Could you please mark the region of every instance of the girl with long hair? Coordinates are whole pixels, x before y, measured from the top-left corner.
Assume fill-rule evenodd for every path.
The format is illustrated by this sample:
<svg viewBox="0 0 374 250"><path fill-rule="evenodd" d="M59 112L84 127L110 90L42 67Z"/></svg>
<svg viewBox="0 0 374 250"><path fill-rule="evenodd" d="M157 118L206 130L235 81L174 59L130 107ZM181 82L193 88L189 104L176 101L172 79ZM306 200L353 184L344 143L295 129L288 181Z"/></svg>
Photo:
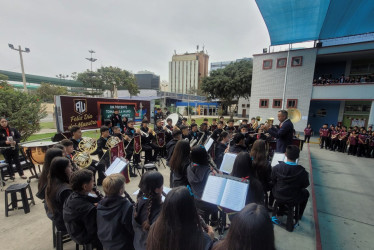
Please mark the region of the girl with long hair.
<svg viewBox="0 0 374 250"><path fill-rule="evenodd" d="M169 163L170 168L173 174L172 177L172 187L185 186L189 185L189 183L187 177L187 169L190 164L190 146L188 141L184 140L181 140L177 142L177 143Z"/></svg>
<svg viewBox="0 0 374 250"><path fill-rule="evenodd" d="M46 151L44 159L43 168L40 176L38 180L38 192L36 195L39 199L44 200L45 198L45 191L48 181L48 175L49 173L52 160L56 157L61 157L63 156L63 152L60 148L56 148L52 147Z"/></svg>
<svg viewBox="0 0 374 250"><path fill-rule="evenodd" d="M155 223L152 226L149 232L147 240L147 250L192 250L190 249L197 250L210 249L214 235L213 229L210 227L207 228L209 235L205 232L203 230L195 204L194 199L186 187L177 187L170 191L166 198L159 216Z"/></svg>
<svg viewBox="0 0 374 250"><path fill-rule="evenodd" d="M72 171L72 167L69 160L65 157L56 157L52 160L50 170L48 176L48 181L46 189L46 193L45 197L48 209L48 212L52 214L52 219L55 223L57 230L65 232L67 231L64 224L63 215L63 205L65 201L69 196L72 192L71 188L69 184L69 179L71 175Z"/></svg>
<svg viewBox="0 0 374 250"><path fill-rule="evenodd" d="M267 158L267 151L266 142L263 140L257 140L253 145L250 154L252 160L252 164L256 173L257 178L258 178L262 185L265 192L269 191L272 189L271 180L271 174L272 168L270 163Z"/></svg>
<svg viewBox="0 0 374 250"><path fill-rule="evenodd" d="M216 244L213 248L213 250L275 250L274 233L273 225L269 216L267 209L261 205L252 203L243 208L235 217L232 221L229 231L225 239Z"/></svg>
<svg viewBox="0 0 374 250"><path fill-rule="evenodd" d="M215 152L215 157L214 161L217 167L218 167L221 165L225 152L225 151L230 140L230 138L228 132L224 131L219 135L218 142L216 145Z"/></svg>
<svg viewBox="0 0 374 250"><path fill-rule="evenodd" d="M156 171L149 171L142 175L139 185L140 189L137 198L137 203L135 204L134 213L133 223L134 233L134 248L137 250L146 250L146 241L150 227L156 220L161 210L162 202L162 196L164 180L162 175Z"/></svg>

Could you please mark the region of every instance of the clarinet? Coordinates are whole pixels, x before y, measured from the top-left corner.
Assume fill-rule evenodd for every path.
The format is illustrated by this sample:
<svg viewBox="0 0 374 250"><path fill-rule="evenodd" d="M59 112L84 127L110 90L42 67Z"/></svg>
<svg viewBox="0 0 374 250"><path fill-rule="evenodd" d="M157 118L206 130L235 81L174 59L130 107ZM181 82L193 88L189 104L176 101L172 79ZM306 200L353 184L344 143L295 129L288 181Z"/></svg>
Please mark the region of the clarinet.
<svg viewBox="0 0 374 250"><path fill-rule="evenodd" d="M129 194L125 191L124 190L124 194L127 199L134 205L135 203Z"/></svg>
<svg viewBox="0 0 374 250"><path fill-rule="evenodd" d="M208 225L206 224L204 220L201 216L202 215L197 215L199 216L199 220L201 224L201 226L202 226L204 231L207 233L208 233L209 229Z"/></svg>

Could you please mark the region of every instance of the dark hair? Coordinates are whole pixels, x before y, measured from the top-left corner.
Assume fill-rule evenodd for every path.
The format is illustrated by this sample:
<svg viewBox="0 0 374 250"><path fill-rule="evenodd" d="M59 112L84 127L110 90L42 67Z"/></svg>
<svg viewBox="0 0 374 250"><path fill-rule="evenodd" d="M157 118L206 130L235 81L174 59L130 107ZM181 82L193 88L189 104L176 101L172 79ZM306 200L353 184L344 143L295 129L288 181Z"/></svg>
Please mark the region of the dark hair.
<svg viewBox="0 0 374 250"><path fill-rule="evenodd" d="M118 126L113 126L112 129L113 131L121 128Z"/></svg>
<svg viewBox="0 0 374 250"><path fill-rule="evenodd" d="M237 144L241 141L245 139L245 136L244 135L240 133L236 133L233 138L233 142L236 144Z"/></svg>
<svg viewBox="0 0 374 250"><path fill-rule="evenodd" d="M209 163L208 159L208 155L204 146L201 146L199 145L192 148L190 156L193 163L204 165L208 165Z"/></svg>
<svg viewBox="0 0 374 250"><path fill-rule="evenodd" d="M228 132L224 131L222 132L221 132L219 136L218 141L221 141L229 135Z"/></svg>
<svg viewBox="0 0 374 250"><path fill-rule="evenodd" d="M285 110L279 110L278 112L283 114L281 115L284 115L287 119L288 115L288 112Z"/></svg>
<svg viewBox="0 0 374 250"><path fill-rule="evenodd" d="M169 118L165 121L167 122L171 121L172 123L172 119L170 118Z"/></svg>
<svg viewBox="0 0 374 250"><path fill-rule="evenodd" d="M208 118L204 118L203 121L208 121Z"/></svg>
<svg viewBox="0 0 374 250"><path fill-rule="evenodd" d="M100 133L102 134L104 132L109 131L109 127L105 126L102 126L100 129Z"/></svg>
<svg viewBox="0 0 374 250"><path fill-rule="evenodd" d="M178 138L178 136L182 135L182 131L178 129L174 130L173 130L172 134L173 138Z"/></svg>
<svg viewBox="0 0 374 250"><path fill-rule="evenodd" d="M180 130L188 129L188 126L182 125L180 128Z"/></svg>
<svg viewBox="0 0 374 250"><path fill-rule="evenodd" d="M224 125L223 121L219 121L218 124Z"/></svg>
<svg viewBox="0 0 374 250"><path fill-rule="evenodd" d="M111 125L111 120L107 119L105 119L104 122L104 126L108 126Z"/></svg>
<svg viewBox="0 0 374 250"><path fill-rule="evenodd" d="M228 122L228 123L233 122L235 121L233 119L229 119Z"/></svg>
<svg viewBox="0 0 374 250"><path fill-rule="evenodd" d="M197 124L193 123L192 125L191 123L191 130L193 127L197 127Z"/></svg>
<svg viewBox="0 0 374 250"><path fill-rule="evenodd" d="M117 108L112 109L115 111L119 111L119 109Z"/></svg>
<svg viewBox="0 0 374 250"><path fill-rule="evenodd" d="M62 157L58 156L53 159L51 163L50 170L48 176L48 181L46 189L45 198L49 212L50 210L53 214L57 207L56 200L56 194L60 187L64 186L69 184L69 178L66 174L65 169L70 165L70 161L66 157Z"/></svg>
<svg viewBox="0 0 374 250"><path fill-rule="evenodd" d="M218 118L221 119L225 117L221 116Z"/></svg>
<svg viewBox="0 0 374 250"><path fill-rule="evenodd" d="M59 143L65 147L73 146L73 142L71 140L67 139L64 139Z"/></svg>
<svg viewBox="0 0 374 250"><path fill-rule="evenodd" d="M190 154L190 145L188 141L184 140L179 140L181 141L178 141L174 149L173 153L169 162L170 169L175 172L179 174L182 174L184 165L182 164L189 160Z"/></svg>
<svg viewBox="0 0 374 250"><path fill-rule="evenodd" d="M93 172L87 169L80 169L76 171L71 175L70 181L73 191L78 192L82 191L83 190L82 186L83 184L87 184L91 182L93 176Z"/></svg>
<svg viewBox="0 0 374 250"><path fill-rule="evenodd" d="M38 192L41 192L43 188L47 185L48 179L48 175L49 173L52 160L56 157L62 157L63 155L63 150L58 148L51 148L46 151L44 159L43 168L41 174L39 178L38 185Z"/></svg>
<svg viewBox="0 0 374 250"><path fill-rule="evenodd" d="M144 124L149 124L149 121L147 120L142 120L141 124L143 125Z"/></svg>
<svg viewBox="0 0 374 250"><path fill-rule="evenodd" d="M147 218L148 219L143 222L142 227L144 231L148 231L150 227L151 223L150 218L152 206L153 203L157 203L161 204L161 195L156 193L155 194L155 189L160 188L163 186L164 180L162 174L157 171L147 171L146 173L142 175L141 179L138 186L140 189L137 198L138 201L135 206L134 217L135 218L137 218L138 214L138 207L139 201L144 197L148 199L146 199L147 213Z"/></svg>
<svg viewBox="0 0 374 250"><path fill-rule="evenodd" d="M252 203L244 207L240 212L236 214L232 222L228 233L225 239L221 241L213 247L213 250L240 250L244 249L257 250L275 250L274 235L274 229L267 210L264 206Z"/></svg>
<svg viewBox="0 0 374 250"><path fill-rule="evenodd" d="M241 125L240 128L240 130L244 128L244 129L248 130L248 127L245 125Z"/></svg>
<svg viewBox="0 0 374 250"><path fill-rule="evenodd" d="M245 152L242 152L238 154L235 160L231 174L232 176L240 178L244 178L249 176L250 178L255 177L256 177L256 174L252 165L252 161L250 156L249 153Z"/></svg>
<svg viewBox="0 0 374 250"><path fill-rule="evenodd" d="M267 151L266 142L260 139L255 141L250 152L250 155L252 159L252 164L257 174L257 179L258 177L261 181L262 180L266 179L268 169L268 165L269 163L267 159Z"/></svg>
<svg viewBox="0 0 374 250"><path fill-rule="evenodd" d="M295 145L288 145L286 149L286 153L287 159L294 161L299 158L299 154L300 152L299 148Z"/></svg>
<svg viewBox="0 0 374 250"><path fill-rule="evenodd" d="M59 143L56 144L51 147L54 148L61 149L63 152L65 150L64 146Z"/></svg>
<svg viewBox="0 0 374 250"><path fill-rule="evenodd" d="M75 125L73 125L70 130L70 132L73 136L73 132L74 133L81 129L79 126Z"/></svg>
<svg viewBox="0 0 374 250"><path fill-rule="evenodd" d="M158 218L150 230L147 239L147 250L164 250L168 249L189 250L191 249L196 250L203 250L204 248L203 240L204 236L195 204L193 196L191 196L189 190L185 187L178 187L171 190L168 194L162 207L162 209Z"/></svg>
<svg viewBox="0 0 374 250"><path fill-rule="evenodd" d="M161 119L157 119L156 124L162 121Z"/></svg>
<svg viewBox="0 0 374 250"><path fill-rule="evenodd" d="M242 122L248 122L248 119L243 119Z"/></svg>
<svg viewBox="0 0 374 250"><path fill-rule="evenodd" d="M217 119L215 118L213 118L212 121L217 121Z"/></svg>

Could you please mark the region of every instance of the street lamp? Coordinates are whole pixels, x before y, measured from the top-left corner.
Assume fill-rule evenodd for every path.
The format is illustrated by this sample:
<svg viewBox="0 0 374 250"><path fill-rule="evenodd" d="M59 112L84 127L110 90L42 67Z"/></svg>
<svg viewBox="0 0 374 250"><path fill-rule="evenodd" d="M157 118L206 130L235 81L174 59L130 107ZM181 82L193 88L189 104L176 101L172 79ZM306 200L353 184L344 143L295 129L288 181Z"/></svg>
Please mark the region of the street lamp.
<svg viewBox="0 0 374 250"><path fill-rule="evenodd" d="M89 52L91 55L91 57L90 58L86 58L87 60L91 62L91 73L92 71L92 63L96 61L97 59L92 57L92 54L97 52L93 51L94 50L89 50Z"/></svg>
<svg viewBox="0 0 374 250"><path fill-rule="evenodd" d="M161 84L162 88L163 86L163 90L164 94L163 92L164 96L164 107L166 107L166 93L165 88L169 87L168 86L168 84Z"/></svg>
<svg viewBox="0 0 374 250"><path fill-rule="evenodd" d="M9 48L13 50L15 50L19 52L21 65L22 75L24 89L25 93L26 91L27 93L26 80L24 69L23 61L22 52L29 53L30 51L30 49L29 48L25 48L25 50L22 50L20 45L19 47L18 45L18 49L14 48L13 44L8 44Z"/></svg>

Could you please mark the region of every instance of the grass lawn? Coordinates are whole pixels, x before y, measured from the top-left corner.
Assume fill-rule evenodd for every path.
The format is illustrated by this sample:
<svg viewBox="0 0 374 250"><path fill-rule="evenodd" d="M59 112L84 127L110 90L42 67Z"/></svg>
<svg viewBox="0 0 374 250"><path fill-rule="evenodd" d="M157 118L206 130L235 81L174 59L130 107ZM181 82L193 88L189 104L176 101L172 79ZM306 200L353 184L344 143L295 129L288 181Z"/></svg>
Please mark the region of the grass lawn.
<svg viewBox="0 0 374 250"><path fill-rule="evenodd" d="M42 122L40 123L41 129L52 129L56 128L55 123L53 122Z"/></svg>

